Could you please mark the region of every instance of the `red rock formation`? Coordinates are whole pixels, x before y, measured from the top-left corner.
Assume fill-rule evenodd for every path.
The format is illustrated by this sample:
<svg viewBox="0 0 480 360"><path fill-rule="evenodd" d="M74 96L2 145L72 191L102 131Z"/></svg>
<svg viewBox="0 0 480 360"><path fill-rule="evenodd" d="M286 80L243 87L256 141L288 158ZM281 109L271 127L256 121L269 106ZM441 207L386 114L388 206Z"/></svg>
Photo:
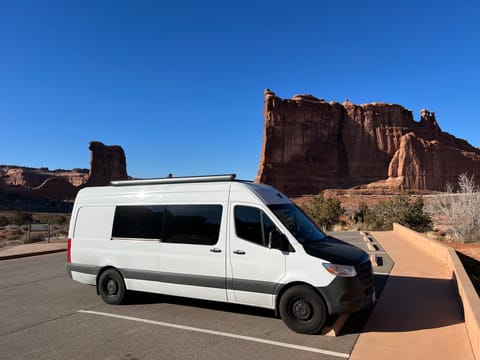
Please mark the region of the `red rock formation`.
<svg viewBox="0 0 480 360"><path fill-rule="evenodd" d="M52 176L44 173L39 169L23 167L4 166L0 170L3 184L14 186L29 187L33 187L37 186L50 177Z"/></svg>
<svg viewBox="0 0 480 360"><path fill-rule="evenodd" d="M90 171L86 169L60 170L50 170L47 168L35 168L6 165L0 165L0 183L8 187L38 190L42 188L47 180L52 179L62 179L62 181L55 181L50 183L49 188L53 190L52 184L56 184L64 189L58 192L69 193L72 188L78 188L84 186L90 186L107 185L112 180L128 179L126 168L126 159L123 149L119 146L107 146L100 142L91 142L88 147L91 150ZM70 183L73 186L63 185L66 182ZM48 194L48 191L42 191L42 193Z"/></svg>
<svg viewBox="0 0 480 360"><path fill-rule="evenodd" d="M87 169L73 169L70 171L66 170L56 171L55 175L57 176L55 177L60 177L65 179L74 186L77 187L84 185L87 181L89 176L89 170Z"/></svg>
<svg viewBox="0 0 480 360"><path fill-rule="evenodd" d="M126 168L126 158L123 149L119 146L115 145L111 146L107 146L100 142L91 141L89 147L91 151L90 172L86 186L97 186L108 185L111 180L121 180L128 179L128 176Z"/></svg>
<svg viewBox="0 0 480 360"><path fill-rule="evenodd" d="M44 181L50 178L57 177L63 178L69 182L74 186L79 186L84 184L88 177L88 170L84 169L62 170L50 170L47 168L35 168L14 166L4 165L0 165L0 183L1 183L11 186L18 186L28 188L32 188L40 186Z"/></svg>
<svg viewBox="0 0 480 360"><path fill-rule="evenodd" d="M0 210L55 211L68 211L69 206L65 201L72 201L79 189L85 186L107 185L112 180L128 179L124 150L119 146L106 146L99 142L91 142L89 147L91 151L91 168L89 173L86 169L60 170L51 171L46 168L39 169L5 165L0 165Z"/></svg>
<svg viewBox="0 0 480 360"><path fill-rule="evenodd" d="M480 178L480 151L463 140L441 131L434 114L422 109L420 122L415 121L411 112L399 105L380 103L356 105L346 101L342 104L334 102L329 103L309 95L297 95L290 99L283 100L266 88L264 103L264 137L257 181L273 185L290 195L316 193L328 188L350 188L358 186L384 189L394 192L402 189L423 190L443 190L447 182L455 184L460 173L467 172Z"/></svg>
<svg viewBox="0 0 480 360"><path fill-rule="evenodd" d="M59 200L72 199L74 198L78 190L78 188L71 184L67 179L60 177L54 177L48 179L43 183L39 186L35 188L30 191L31 196L42 197Z"/></svg>

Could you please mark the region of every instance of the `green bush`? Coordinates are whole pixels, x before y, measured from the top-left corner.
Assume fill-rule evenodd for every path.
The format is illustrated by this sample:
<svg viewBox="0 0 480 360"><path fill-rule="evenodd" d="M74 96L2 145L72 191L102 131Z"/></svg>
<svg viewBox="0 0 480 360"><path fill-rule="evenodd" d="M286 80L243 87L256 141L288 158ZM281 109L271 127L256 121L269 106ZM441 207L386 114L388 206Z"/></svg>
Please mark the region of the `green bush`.
<svg viewBox="0 0 480 360"><path fill-rule="evenodd" d="M11 216L9 220L9 224L16 225L23 225L28 224L33 222L33 216L31 213L23 212L16 212Z"/></svg>
<svg viewBox="0 0 480 360"><path fill-rule="evenodd" d="M4 216L0 216L0 226L6 226L10 224L10 221L8 217Z"/></svg>
<svg viewBox="0 0 480 360"><path fill-rule="evenodd" d="M21 238L21 241L26 244L28 243L32 243L44 241L48 238L47 237L44 233L31 233L29 236L28 231L26 234L25 232Z"/></svg>
<svg viewBox="0 0 480 360"><path fill-rule="evenodd" d="M67 220L68 220L66 216L62 215L58 215L49 219L51 224L62 225L67 224Z"/></svg>
<svg viewBox="0 0 480 360"><path fill-rule="evenodd" d="M324 198L322 194L314 196L307 202L302 206L303 211L314 221L323 229L330 230L332 226L340 222L340 216L344 214L345 210L342 208L341 203L338 199L332 198Z"/></svg>
<svg viewBox="0 0 480 360"><path fill-rule="evenodd" d="M366 203L362 201L359 205L359 209L356 211L354 213L353 219L355 223L364 223L366 218L368 214L369 209Z"/></svg>
<svg viewBox="0 0 480 360"><path fill-rule="evenodd" d="M398 223L418 232L425 232L432 229L432 220L430 216L424 209L424 202L422 197L414 198L406 194L402 194L397 196L392 200L384 201L380 201L376 206L371 209L366 205L363 204L361 209L357 212L359 219L363 219L363 223L368 230L375 230L384 231L393 229L393 223Z"/></svg>

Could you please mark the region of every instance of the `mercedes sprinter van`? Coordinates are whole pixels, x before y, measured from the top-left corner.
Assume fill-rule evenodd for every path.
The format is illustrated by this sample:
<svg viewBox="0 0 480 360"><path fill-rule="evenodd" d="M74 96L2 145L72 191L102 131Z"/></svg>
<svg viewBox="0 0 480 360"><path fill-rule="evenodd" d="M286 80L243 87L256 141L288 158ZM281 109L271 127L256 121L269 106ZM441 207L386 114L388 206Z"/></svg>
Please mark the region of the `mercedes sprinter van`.
<svg viewBox="0 0 480 360"><path fill-rule="evenodd" d="M192 177L113 181L110 186L85 188L79 191L74 204L69 230L67 270L73 280L95 286L99 295L107 304L120 304L129 291L141 291L248 305L273 309L293 331L309 334L318 333L324 325L327 316L358 311L371 303L374 297L372 265L366 252L325 234L286 196L270 186L235 179L235 175L217 175Z"/></svg>

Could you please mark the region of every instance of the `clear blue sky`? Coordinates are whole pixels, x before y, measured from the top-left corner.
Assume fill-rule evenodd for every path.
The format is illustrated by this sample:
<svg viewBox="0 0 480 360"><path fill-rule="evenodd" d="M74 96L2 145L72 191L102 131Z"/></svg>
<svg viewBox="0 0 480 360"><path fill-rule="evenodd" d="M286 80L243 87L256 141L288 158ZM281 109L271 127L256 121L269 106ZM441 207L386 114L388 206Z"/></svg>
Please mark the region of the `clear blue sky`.
<svg viewBox="0 0 480 360"><path fill-rule="evenodd" d="M97 140L109 145L121 145L126 152L128 173L135 177L226 173L235 172L242 178L253 179L257 172L263 132L263 90L267 87L283 98L308 93L330 101L364 103L379 101L400 104L413 111L417 121L422 107L434 111L441 129L480 147L480 132L478 107L480 95L480 2L476 1L282 1L243 0L239 1L137 1L0 0L0 164L56 168L89 168L88 141Z"/></svg>

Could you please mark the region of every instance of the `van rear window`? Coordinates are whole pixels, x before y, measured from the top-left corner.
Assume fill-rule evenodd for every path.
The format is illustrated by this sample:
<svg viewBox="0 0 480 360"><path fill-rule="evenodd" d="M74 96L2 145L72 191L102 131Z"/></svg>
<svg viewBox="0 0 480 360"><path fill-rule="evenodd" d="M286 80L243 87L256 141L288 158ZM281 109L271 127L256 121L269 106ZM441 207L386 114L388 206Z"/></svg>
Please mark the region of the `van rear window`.
<svg viewBox="0 0 480 360"><path fill-rule="evenodd" d="M144 205L142 206L116 206L114 221L112 232L112 239L144 239L157 240L170 243L184 243L206 245L213 245L217 243L219 234L222 210L222 205Z"/></svg>

